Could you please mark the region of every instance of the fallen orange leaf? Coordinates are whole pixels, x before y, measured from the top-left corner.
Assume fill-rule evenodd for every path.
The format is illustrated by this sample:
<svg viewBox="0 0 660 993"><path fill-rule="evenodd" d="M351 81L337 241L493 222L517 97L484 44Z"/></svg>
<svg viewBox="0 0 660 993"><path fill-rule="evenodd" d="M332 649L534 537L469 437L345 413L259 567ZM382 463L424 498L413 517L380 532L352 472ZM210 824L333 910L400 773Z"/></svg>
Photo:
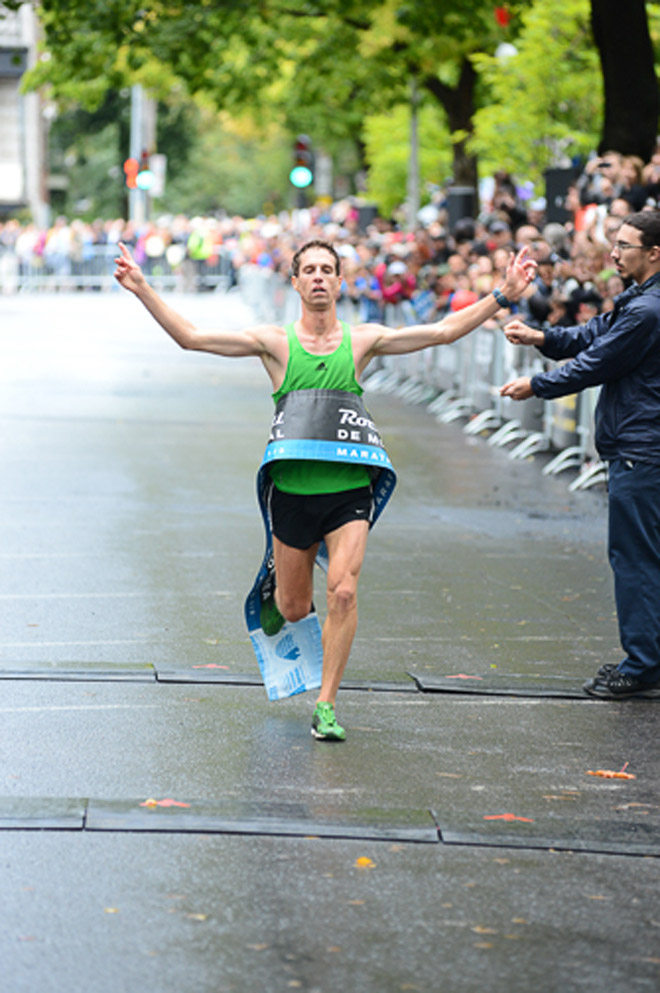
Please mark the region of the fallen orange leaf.
<svg viewBox="0 0 660 993"><path fill-rule="evenodd" d="M166 798L162 800L157 800L153 798L150 798L140 804L140 806L147 807L178 807L189 808L190 804L178 801L171 798Z"/></svg>
<svg viewBox="0 0 660 993"><path fill-rule="evenodd" d="M358 868L372 868L376 865L371 858L364 856L357 858L355 864Z"/></svg>
<svg viewBox="0 0 660 993"><path fill-rule="evenodd" d="M604 770L587 770L587 774L593 776L609 779L620 779L631 780L637 777L633 774L627 773L622 771Z"/></svg>
<svg viewBox="0 0 660 993"><path fill-rule="evenodd" d="M518 816L512 813L505 813L498 815L487 815L482 818L485 820L500 820L510 822L515 821L533 823L533 819Z"/></svg>

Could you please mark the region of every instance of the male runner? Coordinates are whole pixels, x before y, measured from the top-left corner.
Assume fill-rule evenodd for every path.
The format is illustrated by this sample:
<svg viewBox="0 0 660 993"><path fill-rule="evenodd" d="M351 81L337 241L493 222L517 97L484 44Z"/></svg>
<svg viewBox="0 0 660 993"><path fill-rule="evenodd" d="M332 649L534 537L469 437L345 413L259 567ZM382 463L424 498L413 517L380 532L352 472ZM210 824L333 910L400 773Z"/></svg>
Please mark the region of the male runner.
<svg viewBox="0 0 660 993"><path fill-rule="evenodd" d="M292 260L292 284L301 299L301 317L287 328L268 324L237 331L201 331L169 307L151 287L122 242L114 274L121 286L134 293L160 325L182 348L232 357L259 356L271 380L276 401L290 391L319 389L342 390L362 394L358 379L372 358L379 355L404 354L457 340L518 299L534 275L535 263L527 259L525 248L510 260L503 284L486 297L436 323L395 329L375 324L362 324L351 329L337 320L336 303L341 287L340 259L332 245L317 239L301 246ZM275 633L285 620L293 623L309 615L313 592L313 568L319 544L324 539L328 552L327 613L322 633L323 655L322 681L312 723L312 734L319 740L343 741L346 731L337 723L333 707L357 627L357 584L365 552L371 512L370 480L365 467L330 462L276 462L272 469L271 513L276 582L271 610L262 611L262 625L267 634Z"/></svg>

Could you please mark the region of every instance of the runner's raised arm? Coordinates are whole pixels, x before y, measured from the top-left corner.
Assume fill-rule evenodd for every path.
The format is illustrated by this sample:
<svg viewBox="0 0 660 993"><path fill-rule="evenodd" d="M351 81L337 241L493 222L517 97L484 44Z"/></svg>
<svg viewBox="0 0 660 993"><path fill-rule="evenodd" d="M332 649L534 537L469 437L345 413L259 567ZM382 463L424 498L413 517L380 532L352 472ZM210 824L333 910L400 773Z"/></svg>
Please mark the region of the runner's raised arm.
<svg viewBox="0 0 660 993"><path fill-rule="evenodd" d="M372 356L388 354L404 354L432 346L447 344L455 341L497 314L499 310L518 300L535 275L536 263L526 258L527 248L523 247L516 256L511 255L502 286L478 301L433 323L393 328L382 327L360 364L363 369Z"/></svg>
<svg viewBox="0 0 660 993"><path fill-rule="evenodd" d="M134 294L154 318L181 348L208 352L229 357L242 357L253 356L260 357L268 367L270 359L279 364L282 356L278 355L285 343L285 337L281 328L274 325L262 325L239 331L201 331L190 321L179 314L164 301L149 284L140 267L135 261L124 243L119 242L120 256L115 259L116 268L114 274L120 285Z"/></svg>

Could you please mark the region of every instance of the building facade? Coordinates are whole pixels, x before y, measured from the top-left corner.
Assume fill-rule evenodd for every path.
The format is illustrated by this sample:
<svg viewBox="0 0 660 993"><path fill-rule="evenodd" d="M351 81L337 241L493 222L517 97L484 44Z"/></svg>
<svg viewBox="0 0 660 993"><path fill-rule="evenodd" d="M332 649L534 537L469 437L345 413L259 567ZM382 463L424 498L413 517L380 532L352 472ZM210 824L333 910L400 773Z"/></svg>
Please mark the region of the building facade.
<svg viewBox="0 0 660 993"><path fill-rule="evenodd" d="M38 24L31 4L23 4L16 13L3 10L0 2L0 218L19 210L28 210L37 225L46 226L49 221L49 212L47 180L47 119L40 95L36 93L20 93L21 79L26 70L36 63L37 53Z"/></svg>

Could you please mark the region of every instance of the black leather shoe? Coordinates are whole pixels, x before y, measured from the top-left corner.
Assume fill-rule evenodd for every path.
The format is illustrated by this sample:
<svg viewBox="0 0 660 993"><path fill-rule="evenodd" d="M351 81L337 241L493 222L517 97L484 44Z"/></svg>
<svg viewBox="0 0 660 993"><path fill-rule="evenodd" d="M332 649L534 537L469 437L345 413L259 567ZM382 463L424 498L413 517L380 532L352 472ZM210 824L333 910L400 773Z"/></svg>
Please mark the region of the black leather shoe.
<svg viewBox="0 0 660 993"><path fill-rule="evenodd" d="M612 673L618 670L618 665L614 663L606 663L601 666L597 671L596 678L603 677L608 677Z"/></svg>
<svg viewBox="0 0 660 993"><path fill-rule="evenodd" d="M589 695L609 700L622 699L639 696L660 696L660 680L652 683L646 682L634 676L621 672L615 667L613 670L602 675L600 673L583 684L583 690Z"/></svg>

